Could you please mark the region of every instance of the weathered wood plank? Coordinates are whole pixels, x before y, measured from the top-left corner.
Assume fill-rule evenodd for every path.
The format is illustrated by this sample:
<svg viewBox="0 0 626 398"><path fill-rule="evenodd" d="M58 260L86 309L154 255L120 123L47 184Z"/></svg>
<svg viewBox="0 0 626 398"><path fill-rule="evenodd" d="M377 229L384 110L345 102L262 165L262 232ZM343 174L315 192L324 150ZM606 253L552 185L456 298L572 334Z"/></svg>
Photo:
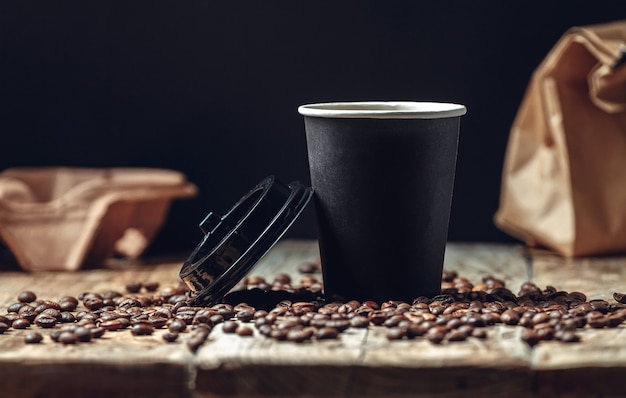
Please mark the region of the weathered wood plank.
<svg viewBox="0 0 626 398"><path fill-rule="evenodd" d="M299 344L275 341L258 335L243 337L223 333L220 325L212 331L207 342L194 354L185 347L185 334L173 345L162 342L160 329L153 336L133 337L128 330L107 333L103 339L74 346L63 346L46 339L39 345L24 345L22 331L12 330L0 336L0 369L3 396L113 396L280 397L303 396L353 397L454 396L473 394L483 397L508 396L626 396L623 381L626 377L626 327L598 330L584 330L581 344L543 342L531 349L520 340L521 327L500 326L488 328L488 340L471 338L466 341L436 346L419 337L413 340L387 341L384 327L371 326L367 329L350 329L337 340ZM457 244L448 245L445 267L476 283L488 274L503 279L514 292L530 277L540 286L553 285L559 289L584 291L592 299L610 299L613 292L626 290L626 258L567 260L551 256L535 256L531 270L519 245ZM0 272L0 314L24 290L34 290L41 298L56 300L65 295L77 295L86 291L123 290L126 283L133 281L158 281L163 286L177 283L182 259L150 264L112 261L106 269L83 270L72 273L48 273ZM258 275L270 280L278 273L287 272L296 283L302 276L296 269L301 262L319 260L315 241L281 241L252 271L251 275Z"/></svg>
<svg viewBox="0 0 626 398"><path fill-rule="evenodd" d="M533 386L529 368L530 350L520 339L519 330L505 327L492 328L489 340L471 339L465 342L436 346L422 338L390 342L385 336L385 328L372 326L364 331L351 329L336 342L316 342L312 344L298 344L272 341L260 335L244 339L238 337L217 335L200 350L196 358L198 369L197 381L198 393L204 396L292 396L297 393L307 396L359 397L368 396L455 396L466 393L479 394L483 396L528 396ZM446 255L445 268L459 270L462 276L478 282L486 275L495 275L514 285L519 285L527 280L528 270L519 247L496 245L467 245L451 244ZM269 278L279 272L293 273L298 264L303 261L302 251L306 252L305 260L316 260L316 245L312 242L298 242L299 250L286 250L285 246L293 248L292 242L286 242L267 255L252 273Z"/></svg>
<svg viewBox="0 0 626 398"><path fill-rule="evenodd" d="M619 327L612 329L595 329L587 327L580 332L582 343L573 345L555 342L540 343L533 351L532 365L537 374L540 395L547 397L562 394L570 396L626 396L626 324ZM626 291L626 258L599 258L567 259L545 253L536 253L533 257L533 271L534 281L540 286L552 285L561 290L584 292L589 299L601 299L613 302L612 293Z"/></svg>
<svg viewBox="0 0 626 398"><path fill-rule="evenodd" d="M95 339L90 342L67 346L55 343L49 337L50 331L61 328L58 324L54 329L42 329L32 326L27 330L10 330L0 336L0 373L2 377L2 395L20 397L57 397L80 396L105 397L115 396L136 397L150 397L193 396L190 386L193 381L190 369L192 355L182 342L166 345L161 338L162 330L158 330L151 336L133 337L129 330L108 332L100 339ZM115 269L100 269L87 271L31 274L20 272L2 273L0 281L0 313L4 313L7 306L16 301L17 294L24 290L32 290L42 299L57 300L66 295L77 295L84 291L97 292L112 290L123 292L126 283L133 281L159 281L163 286L175 282L180 264L175 262L156 265L135 265L113 264ZM36 346L23 343L23 335L30 330L37 330L44 334L44 341Z"/></svg>

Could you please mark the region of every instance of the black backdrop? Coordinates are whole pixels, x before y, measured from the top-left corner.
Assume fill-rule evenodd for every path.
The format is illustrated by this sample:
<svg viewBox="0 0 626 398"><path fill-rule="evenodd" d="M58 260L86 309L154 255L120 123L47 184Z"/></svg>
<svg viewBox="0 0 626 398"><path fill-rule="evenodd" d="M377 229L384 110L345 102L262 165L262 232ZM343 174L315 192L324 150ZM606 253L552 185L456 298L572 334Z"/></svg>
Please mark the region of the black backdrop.
<svg viewBox="0 0 626 398"><path fill-rule="evenodd" d="M201 190L196 199L174 202L166 224L151 249L153 253L189 251L201 238L197 224L209 210L223 212L253 185L271 173L283 180L308 180L303 122L296 109L302 103L344 100L427 100L465 103L469 111L462 121L456 184L448 238L454 241L513 241L493 226L492 217L498 205L501 168L509 129L532 72L568 27L626 19L626 3L622 1L412 1L81 1L4 1L0 2L0 170L12 166L128 166L172 168L184 172ZM315 237L311 210L289 230L289 237Z"/></svg>

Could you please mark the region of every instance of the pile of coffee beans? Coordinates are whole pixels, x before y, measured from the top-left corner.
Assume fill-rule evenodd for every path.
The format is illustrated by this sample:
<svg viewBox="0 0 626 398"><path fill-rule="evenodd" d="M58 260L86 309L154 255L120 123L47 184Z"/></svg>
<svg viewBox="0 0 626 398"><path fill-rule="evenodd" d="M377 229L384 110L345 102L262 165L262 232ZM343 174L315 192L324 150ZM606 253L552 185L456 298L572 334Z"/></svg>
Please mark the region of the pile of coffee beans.
<svg viewBox="0 0 626 398"><path fill-rule="evenodd" d="M325 302L321 297L322 283L313 274L319 271L319 265L304 263L299 268L303 276L297 285L288 274L278 274L271 282L260 276L245 277L237 286L237 303L222 303L209 307L192 306L189 291L182 283L160 289L157 282L133 282L125 286L125 291L87 292L75 297L67 296L55 301L38 299L34 292L23 291L0 318L0 334L12 329L31 329L33 325L39 330L30 330L23 335L25 344L45 343L44 333L53 341L65 345L84 343L102 337L105 333L129 331L134 337L149 336L157 329L162 329L161 338L169 344L178 341L180 335L185 335L184 344L194 352L205 342L213 329L219 327L223 333L236 335L245 338L258 335L277 340L299 343L308 341L337 339L346 330L373 327L384 328L387 340L424 339L434 344L459 342L470 338L487 339L489 327L499 324L523 327L522 339L531 346L550 339L572 344L581 340L580 331L586 328L615 328L626 320L626 295L616 292L611 300L587 300L585 293L561 291L551 286L542 288L531 282L524 283L517 294L508 289L503 280L490 276L484 277L480 283L474 284L452 271L444 271L441 294L434 297L417 297L413 302L391 301L382 302L358 301ZM268 297L279 297L277 301L268 306ZM316 297L308 301L301 297Z"/></svg>

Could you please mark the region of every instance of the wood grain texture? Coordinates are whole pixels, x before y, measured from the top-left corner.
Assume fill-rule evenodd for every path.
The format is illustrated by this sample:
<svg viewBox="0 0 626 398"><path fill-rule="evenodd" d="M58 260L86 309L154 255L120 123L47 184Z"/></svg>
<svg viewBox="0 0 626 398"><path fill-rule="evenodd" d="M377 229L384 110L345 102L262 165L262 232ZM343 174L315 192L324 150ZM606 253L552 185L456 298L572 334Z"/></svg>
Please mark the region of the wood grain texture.
<svg viewBox="0 0 626 398"><path fill-rule="evenodd" d="M464 342L435 346L424 339L388 341L383 327L371 326L367 329L349 329L336 340L299 344L275 341L258 335L243 337L223 333L220 326L215 327L205 344L194 354L185 347L186 334L173 344L163 343L160 329L153 336L133 337L128 330L107 333L103 339L74 346L61 346L47 338L39 345L24 345L22 331L11 330L0 336L0 367L2 396L51 397L71 396L180 397L408 397L449 397L471 395L483 397L626 396L622 383L626 378L626 328L585 330L581 344L543 343L531 348L520 340L521 328L502 325L488 328L489 339L485 340L471 338ZM479 282L487 274L503 279L514 292L532 276L539 286L552 285L560 289L584 291L591 298L609 299L614 291L623 291L626 284L626 259L620 258L567 261L557 257L535 255L532 269L519 245L449 244L444 268L457 271L472 282ZM82 270L72 273L48 273L0 272L0 315L16 298L18 293L27 289L36 292L40 298L56 300L65 295L77 295L86 291L123 290L126 283L133 281L158 281L163 286L177 283L182 259L137 263L111 261L105 269ZM281 241L250 273L270 279L280 272L288 273L297 282L302 276L296 269L303 262L319 260L315 241Z"/></svg>
<svg viewBox="0 0 626 398"><path fill-rule="evenodd" d="M545 397L563 394L574 396L626 396L626 328L623 324L619 327L612 329L595 329L587 327L580 333L583 343L570 345L554 342L539 345L533 350L532 367L537 371L539 391ZM589 299L603 299L613 303L613 292L626 292L626 261L622 258L598 258L566 259L546 253L538 252L533 257L533 280L540 286L552 285L561 290L584 292Z"/></svg>
<svg viewBox="0 0 626 398"><path fill-rule="evenodd" d="M137 397L153 397L192 396L190 366L194 356L180 344L170 345L164 343L160 336L164 330L158 330L151 336L133 337L128 330L107 333L100 339L95 339L88 343L66 346L51 341L49 335L53 329L40 329L32 326L27 330L11 330L0 336L0 373L2 377L2 396L27 397L65 397L74 396L109 397L114 396ZM181 267L178 262L140 265L117 261L109 264L110 268L75 272L50 272L31 274L20 272L5 272L0 275L0 313L4 313L7 306L15 302L20 291L29 290L36 292L39 298L57 300L66 295L78 296L82 292L101 292L112 290L123 292L126 283L133 281L159 281L163 286L177 282L177 269ZM30 330L38 330L45 336L42 344L30 345L23 343L23 335Z"/></svg>
<svg viewBox="0 0 626 398"><path fill-rule="evenodd" d="M350 330L342 335L339 341L302 344L270 341L262 336L246 339L219 335L199 351L197 358L198 367L197 384L199 393L206 397L227 396L293 396L298 393L308 396L351 397L382 396L452 396L473 393L486 397L509 396L526 396L531 393L530 350L520 339L519 330L505 327L494 328L490 332L490 339L483 341L471 338L467 342L436 346L422 338L390 342L385 336L385 328L372 326L366 330ZM518 285L527 280L528 270L520 248L515 246L450 244L447 252L444 267L460 271L461 275L477 282L484 276L493 275L506 280L507 284ZM289 243L270 253L252 273L268 277L278 272L292 272L304 260L316 260L315 246L305 242Z"/></svg>

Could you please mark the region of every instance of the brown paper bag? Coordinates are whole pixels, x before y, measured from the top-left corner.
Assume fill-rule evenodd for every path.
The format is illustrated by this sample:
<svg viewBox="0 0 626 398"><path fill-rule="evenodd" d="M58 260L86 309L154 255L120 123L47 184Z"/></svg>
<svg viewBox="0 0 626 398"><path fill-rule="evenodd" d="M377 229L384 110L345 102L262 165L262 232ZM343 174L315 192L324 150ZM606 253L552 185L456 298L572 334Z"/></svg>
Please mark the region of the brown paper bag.
<svg viewBox="0 0 626 398"><path fill-rule="evenodd" d="M606 254L626 252L626 65L622 65L626 60L626 21L569 29L534 72L511 129L503 170L500 206L494 217L495 224L504 231L525 241L528 245L545 247L567 256Z"/></svg>

